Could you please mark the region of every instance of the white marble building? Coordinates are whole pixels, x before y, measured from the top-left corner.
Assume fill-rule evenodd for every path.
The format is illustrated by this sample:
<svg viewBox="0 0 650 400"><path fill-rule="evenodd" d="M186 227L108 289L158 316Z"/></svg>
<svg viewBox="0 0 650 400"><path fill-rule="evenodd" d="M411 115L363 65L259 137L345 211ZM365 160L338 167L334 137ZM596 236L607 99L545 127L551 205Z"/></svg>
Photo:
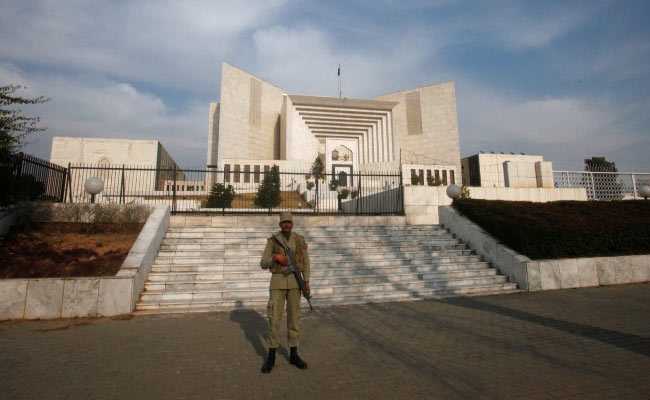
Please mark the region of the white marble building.
<svg viewBox="0 0 650 400"><path fill-rule="evenodd" d="M408 154L408 163L434 165L453 168L457 177L460 171L460 158L454 82L431 85L385 95L375 99L359 99L307 96L288 93L282 89L228 64L222 63L220 102L210 104L207 163L209 168L220 170L253 170L254 165L272 165L282 161L283 169L305 170L319 154L325 161L325 173L339 175L342 171L347 177L360 171L398 169L404 161L404 155Z"/></svg>

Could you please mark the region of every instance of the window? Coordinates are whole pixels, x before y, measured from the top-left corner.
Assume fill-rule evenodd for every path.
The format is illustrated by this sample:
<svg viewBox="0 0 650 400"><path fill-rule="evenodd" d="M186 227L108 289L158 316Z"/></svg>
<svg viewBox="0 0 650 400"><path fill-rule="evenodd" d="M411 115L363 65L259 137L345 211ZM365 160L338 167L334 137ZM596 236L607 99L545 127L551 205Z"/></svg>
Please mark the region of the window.
<svg viewBox="0 0 650 400"><path fill-rule="evenodd" d="M440 177L440 171L438 170L434 170L434 184L435 186L439 186L441 182Z"/></svg>
<svg viewBox="0 0 650 400"><path fill-rule="evenodd" d="M447 170L442 170L442 181L443 185L447 186Z"/></svg>
<svg viewBox="0 0 650 400"><path fill-rule="evenodd" d="M245 165L244 168L244 182L246 183L250 183L250 165Z"/></svg>
<svg viewBox="0 0 650 400"><path fill-rule="evenodd" d="M238 164L234 165L234 181L235 183L239 183L240 181L240 166L241 165Z"/></svg>
<svg viewBox="0 0 650 400"><path fill-rule="evenodd" d="M450 170L449 172L450 178L450 182L451 184L455 184L455 172L454 170Z"/></svg>
<svg viewBox="0 0 650 400"><path fill-rule="evenodd" d="M254 176L253 174L254 179L254 183L259 183L260 179L260 167L259 165L255 165L254 168Z"/></svg>
<svg viewBox="0 0 650 400"><path fill-rule="evenodd" d="M423 169L419 169L418 179L419 185L424 185L424 173Z"/></svg>
<svg viewBox="0 0 650 400"><path fill-rule="evenodd" d="M224 181L226 182L230 182L230 164L225 164L224 167Z"/></svg>
<svg viewBox="0 0 650 400"><path fill-rule="evenodd" d="M410 170L411 174L411 184L413 185L417 185L418 183L418 179L415 168Z"/></svg>
<svg viewBox="0 0 650 400"><path fill-rule="evenodd" d="M427 185L430 186L434 186L434 181L432 176L431 171L432 170L428 169L426 171L427 174L426 175Z"/></svg>

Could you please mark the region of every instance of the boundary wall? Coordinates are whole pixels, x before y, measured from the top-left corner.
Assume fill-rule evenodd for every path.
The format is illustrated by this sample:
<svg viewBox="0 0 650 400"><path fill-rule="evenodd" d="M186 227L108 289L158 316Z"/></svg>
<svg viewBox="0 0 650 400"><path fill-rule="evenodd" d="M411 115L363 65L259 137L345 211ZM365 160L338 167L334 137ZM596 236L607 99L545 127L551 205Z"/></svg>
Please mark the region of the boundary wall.
<svg viewBox="0 0 650 400"><path fill-rule="evenodd" d="M118 272L115 276L67 278L4 279L0 281L0 320L13 319L43 319L108 316L127 314L133 311L168 227L170 219L170 211L168 206L155 206ZM51 205L55 208L59 205Z"/></svg>
<svg viewBox="0 0 650 400"><path fill-rule="evenodd" d="M440 207L440 220L443 226L469 245L495 267L511 281L516 282L521 289L532 291L575 288L619 284L645 282L650 281L650 255L637 255L610 257L570 258L565 259L533 260L518 253L504 245L481 228L451 207Z"/></svg>

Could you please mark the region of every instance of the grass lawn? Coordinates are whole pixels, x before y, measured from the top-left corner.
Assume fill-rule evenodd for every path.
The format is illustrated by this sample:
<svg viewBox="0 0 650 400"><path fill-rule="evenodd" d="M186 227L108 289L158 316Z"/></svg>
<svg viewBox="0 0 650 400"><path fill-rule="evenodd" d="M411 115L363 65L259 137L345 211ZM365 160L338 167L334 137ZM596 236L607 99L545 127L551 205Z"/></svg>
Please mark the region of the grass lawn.
<svg viewBox="0 0 650 400"><path fill-rule="evenodd" d="M533 259L546 259L646 254L650 254L650 201L636 201L586 202L570 201L542 203L478 200L458 200L454 202L454 208L512 249Z"/></svg>
<svg viewBox="0 0 650 400"><path fill-rule="evenodd" d="M0 245L0 279L22 278L69 277L96 276L110 276L116 274L141 230L142 224L95 224L96 231L88 232L89 224L71 223L43 223L12 231Z"/></svg>

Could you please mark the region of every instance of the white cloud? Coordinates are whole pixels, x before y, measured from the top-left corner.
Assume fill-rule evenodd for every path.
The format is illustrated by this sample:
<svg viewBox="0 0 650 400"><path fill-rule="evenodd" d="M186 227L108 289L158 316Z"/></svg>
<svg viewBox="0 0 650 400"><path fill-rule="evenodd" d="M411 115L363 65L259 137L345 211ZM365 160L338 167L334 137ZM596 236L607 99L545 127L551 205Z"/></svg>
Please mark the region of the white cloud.
<svg viewBox="0 0 650 400"><path fill-rule="evenodd" d="M556 166L562 168L581 168L582 160L587 157L600 155L625 158L624 149L640 143L647 143L648 139L640 132L636 131L627 124L626 114L629 110L606 101L592 102L579 98L570 97L534 99L518 98L491 91L479 85L467 82L458 88L461 148L464 155L472 154L481 150L486 151L523 152L541 154L547 158L556 162Z"/></svg>
<svg viewBox="0 0 650 400"><path fill-rule="evenodd" d="M208 106L207 102L192 103L181 110L175 110L166 105L162 99L152 94L140 91L128 83L110 80L98 79L77 80L65 76L39 75L27 77L17 68L7 65L0 65L0 81L10 80L29 87L28 95L46 95L52 99L44 104L27 108L24 112L40 116L42 124L47 127L47 131L35 137L30 138L25 150L44 158L48 159L52 136L122 137L128 138L159 139L170 152L182 165L196 167L204 164L207 138L207 126Z"/></svg>
<svg viewBox="0 0 650 400"><path fill-rule="evenodd" d="M273 15L276 9L284 4L284 0L260 0L225 2L204 1L182 2L173 1L101 2L39 0L27 2L16 2L1 5L0 20L0 37L7 38L0 48L0 59L60 67L65 69L106 74L121 79L138 80L175 87L187 88L204 93L216 93L219 61L230 56L241 47L240 34L258 26Z"/></svg>

